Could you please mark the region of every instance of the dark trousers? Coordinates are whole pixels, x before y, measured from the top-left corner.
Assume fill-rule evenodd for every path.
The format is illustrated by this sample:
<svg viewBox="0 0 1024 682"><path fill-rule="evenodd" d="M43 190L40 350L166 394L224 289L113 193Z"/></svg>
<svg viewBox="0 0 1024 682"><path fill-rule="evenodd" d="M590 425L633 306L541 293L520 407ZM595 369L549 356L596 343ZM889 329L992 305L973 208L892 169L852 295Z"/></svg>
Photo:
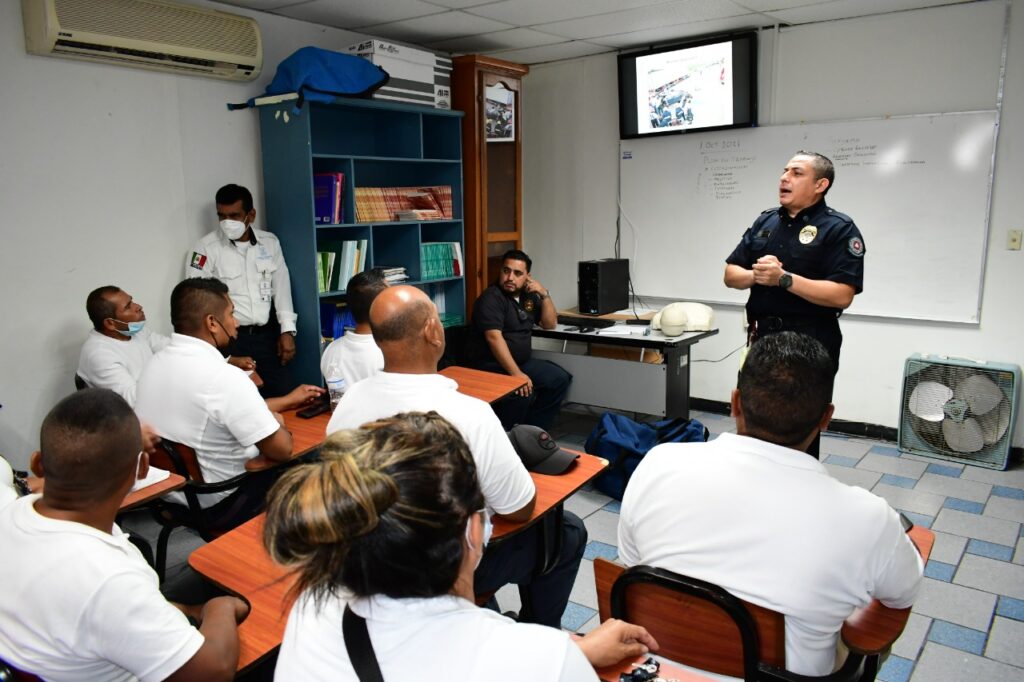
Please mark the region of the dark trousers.
<svg viewBox="0 0 1024 682"><path fill-rule="evenodd" d="M790 331L807 335L818 340L825 348L833 362L834 373L838 373L840 353L842 342L842 336L837 318L827 318L820 320L814 318L793 320L781 318L762 318L759 322L757 328L757 337L763 336L784 331ZM820 443L821 437L819 432L806 451L816 459L820 459Z"/></svg>
<svg viewBox="0 0 1024 682"><path fill-rule="evenodd" d="M561 534L561 548L552 571L539 576L544 557L542 524L547 526L550 547L555 543L552 535L556 528L556 520L551 513L524 531L496 542L486 550L474 576L475 593L479 595L490 593L507 584L518 584L524 601L523 611L526 621L557 628L561 628L561 618L567 604L587 544L587 531L582 521L571 512L564 512Z"/></svg>
<svg viewBox="0 0 1024 682"><path fill-rule="evenodd" d="M519 423L533 425L549 430L559 412L572 380L572 375L558 365L548 360L530 359L520 365L520 369L529 376L533 384L533 393L528 396L512 394L493 404L493 409L507 431ZM480 365L480 369L504 374L504 369L496 362L488 362Z"/></svg>
<svg viewBox="0 0 1024 682"><path fill-rule="evenodd" d="M256 371L263 380L264 384L260 389L261 395L265 398L281 396L289 392L296 386L289 366L283 366L280 362L277 351L277 345L280 334L280 327L275 319L262 326L240 326L238 330L238 340L232 349L232 356L250 356L256 363Z"/></svg>

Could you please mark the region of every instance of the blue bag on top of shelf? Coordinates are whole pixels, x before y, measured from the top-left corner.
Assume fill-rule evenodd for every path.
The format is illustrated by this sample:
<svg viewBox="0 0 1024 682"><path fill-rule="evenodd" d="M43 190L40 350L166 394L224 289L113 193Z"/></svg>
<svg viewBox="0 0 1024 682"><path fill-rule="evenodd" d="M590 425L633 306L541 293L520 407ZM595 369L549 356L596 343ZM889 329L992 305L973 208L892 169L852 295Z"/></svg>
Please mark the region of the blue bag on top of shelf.
<svg viewBox="0 0 1024 682"><path fill-rule="evenodd" d="M317 102L332 102L338 95L365 96L387 83L390 77L388 73L380 67L361 57L315 47L308 46L299 49L280 63L273 79L262 96L252 98L243 104L227 104L229 110L252 107L266 98L296 93L294 113L299 114L305 100Z"/></svg>

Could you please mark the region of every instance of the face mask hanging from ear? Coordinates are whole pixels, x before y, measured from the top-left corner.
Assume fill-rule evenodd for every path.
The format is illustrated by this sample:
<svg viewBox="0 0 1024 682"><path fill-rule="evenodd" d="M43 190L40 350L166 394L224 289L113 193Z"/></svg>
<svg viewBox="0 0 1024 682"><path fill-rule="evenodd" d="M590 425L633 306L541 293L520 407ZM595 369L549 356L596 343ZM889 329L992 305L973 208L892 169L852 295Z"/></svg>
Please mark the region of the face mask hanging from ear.
<svg viewBox="0 0 1024 682"><path fill-rule="evenodd" d="M122 335L130 338L142 331L145 325L145 321L127 322L120 321L113 318L108 318L113 320L116 323L126 324L128 329L115 329Z"/></svg>
<svg viewBox="0 0 1024 682"><path fill-rule="evenodd" d="M474 513L481 513L483 518L482 541L482 546L480 552L480 556L477 562L478 567L493 532L493 525L489 515L485 508ZM470 528L471 524L467 521L465 533L465 539L468 547L472 550L476 549L473 545L470 536Z"/></svg>
<svg viewBox="0 0 1024 682"><path fill-rule="evenodd" d="M227 220L221 220L219 224L221 230L227 239L234 241L240 239L246 231L247 227L245 223L240 221L225 219Z"/></svg>
<svg viewBox="0 0 1024 682"><path fill-rule="evenodd" d="M228 339L228 340L223 346L219 345L216 345L216 338L215 340L215 346L220 353L226 358L231 356L237 344L238 339L237 335L233 337L228 335L226 329L223 324L218 318L214 317L214 319L224 332Z"/></svg>

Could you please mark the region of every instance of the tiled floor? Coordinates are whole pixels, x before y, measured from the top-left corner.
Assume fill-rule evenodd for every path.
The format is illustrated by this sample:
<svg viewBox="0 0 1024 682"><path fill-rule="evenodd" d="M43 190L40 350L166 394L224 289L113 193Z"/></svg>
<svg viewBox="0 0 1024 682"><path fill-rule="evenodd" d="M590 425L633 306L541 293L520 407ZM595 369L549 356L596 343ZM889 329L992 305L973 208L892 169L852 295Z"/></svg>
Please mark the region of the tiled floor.
<svg viewBox="0 0 1024 682"><path fill-rule="evenodd" d="M821 453L827 467L838 480L872 490L919 525L935 530L936 541L922 589L906 629L877 678L883 682L1024 681L1024 468L1019 466L1004 472L899 453L893 443L829 434L822 438ZM565 629L587 631L598 624L592 562L595 557L615 558L619 502L587 488L570 498L565 506L583 519L589 531L589 543L562 624ZM580 448L595 423L596 415L565 412L552 433L563 445ZM694 413L715 435L736 430L731 418L709 413ZM518 593L508 587L497 594L503 609L518 609Z"/></svg>

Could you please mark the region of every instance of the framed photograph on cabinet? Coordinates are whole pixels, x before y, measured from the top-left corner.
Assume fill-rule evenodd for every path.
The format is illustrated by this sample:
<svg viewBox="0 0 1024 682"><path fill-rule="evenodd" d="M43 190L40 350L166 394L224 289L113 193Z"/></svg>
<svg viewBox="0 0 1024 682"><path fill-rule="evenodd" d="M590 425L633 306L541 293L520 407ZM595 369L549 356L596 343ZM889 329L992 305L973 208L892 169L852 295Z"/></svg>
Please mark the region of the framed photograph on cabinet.
<svg viewBox="0 0 1024 682"><path fill-rule="evenodd" d="M515 92L506 88L501 83L485 88L485 134L487 142L515 142Z"/></svg>

